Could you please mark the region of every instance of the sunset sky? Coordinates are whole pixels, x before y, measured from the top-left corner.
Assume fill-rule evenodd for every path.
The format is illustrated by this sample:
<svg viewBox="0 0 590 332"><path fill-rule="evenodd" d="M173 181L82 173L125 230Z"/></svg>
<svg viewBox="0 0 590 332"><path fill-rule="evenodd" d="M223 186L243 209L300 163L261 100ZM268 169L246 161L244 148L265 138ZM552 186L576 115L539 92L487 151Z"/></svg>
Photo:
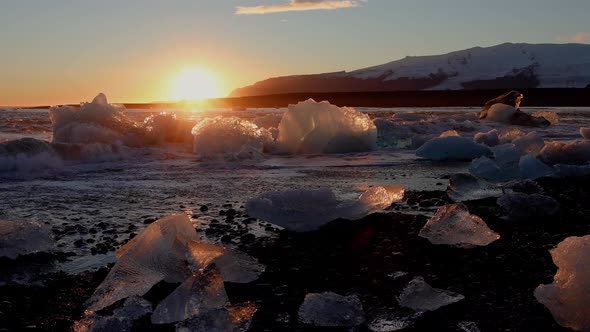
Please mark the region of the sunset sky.
<svg viewBox="0 0 590 332"><path fill-rule="evenodd" d="M168 1L138 0L81 1L77 0L0 0L0 105L40 105L78 102L90 99L99 92L105 92L113 102L146 102L179 99L179 83L193 82L185 77L188 72L201 71L219 83L208 95L225 96L235 88L272 76L350 70L392 61L408 55L438 54L476 46L490 46L505 42L549 43L590 42L590 0L556 0L346 0L342 1L300 0L172 0Z"/></svg>

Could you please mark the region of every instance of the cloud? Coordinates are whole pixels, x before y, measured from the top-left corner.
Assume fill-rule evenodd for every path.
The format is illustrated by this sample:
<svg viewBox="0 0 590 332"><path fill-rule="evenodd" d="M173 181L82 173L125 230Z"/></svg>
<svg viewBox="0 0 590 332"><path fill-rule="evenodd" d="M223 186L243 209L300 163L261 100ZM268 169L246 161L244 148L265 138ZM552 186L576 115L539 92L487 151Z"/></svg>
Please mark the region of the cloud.
<svg viewBox="0 0 590 332"><path fill-rule="evenodd" d="M331 10L345 8L359 7L364 2L369 0L291 0L289 3L273 5L266 5L247 7L242 7L240 6L236 8L236 15L268 14L292 11L323 10Z"/></svg>
<svg viewBox="0 0 590 332"><path fill-rule="evenodd" d="M580 43L590 42L590 32L579 32L572 36L566 37L559 37L558 40L563 42L567 42Z"/></svg>

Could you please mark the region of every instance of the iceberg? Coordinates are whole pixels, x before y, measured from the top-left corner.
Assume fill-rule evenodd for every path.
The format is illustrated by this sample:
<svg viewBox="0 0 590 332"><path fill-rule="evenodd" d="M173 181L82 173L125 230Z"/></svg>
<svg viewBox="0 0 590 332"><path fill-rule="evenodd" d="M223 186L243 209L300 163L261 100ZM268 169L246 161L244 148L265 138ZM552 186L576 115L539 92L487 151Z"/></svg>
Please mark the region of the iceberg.
<svg viewBox="0 0 590 332"><path fill-rule="evenodd" d="M447 195L455 202L459 202L483 199L493 197L499 197L504 194L504 190L495 184L477 178L469 174L455 174L451 176L447 190Z"/></svg>
<svg viewBox="0 0 590 332"><path fill-rule="evenodd" d="M49 251L53 248L54 243L49 227L39 222L33 221L14 221L0 220L0 257L6 257L11 259L15 259L19 256L39 252Z"/></svg>
<svg viewBox="0 0 590 332"><path fill-rule="evenodd" d="M298 313L300 321L306 324L322 327L352 327L360 325L365 322L365 316L360 299L357 295L344 296L331 292L325 292L323 293L311 293L306 295L303 303L300 307Z"/></svg>
<svg viewBox="0 0 590 332"><path fill-rule="evenodd" d="M341 218L354 220L384 209L403 199L404 189L400 186L380 186L368 189L355 200L339 199L331 189L303 190L296 190L280 192L266 192L246 202L246 211L249 215L272 223L294 232L302 232L313 231L333 220Z"/></svg>
<svg viewBox="0 0 590 332"><path fill-rule="evenodd" d="M212 310L220 309L229 304L229 300L224 287L224 282L219 272L215 268L203 273L195 274L187 279L167 297L158 304L151 317L152 324L167 324L182 321L197 316Z"/></svg>
<svg viewBox="0 0 590 332"><path fill-rule="evenodd" d="M477 216L470 214L466 206L460 203L445 206L438 209L434 217L431 218L419 232L419 236L428 239L432 244L439 245L448 245L465 248L469 248L477 246L485 246L499 239L500 235L491 230L483 220Z"/></svg>
<svg viewBox="0 0 590 332"><path fill-rule="evenodd" d="M509 217L515 219L531 217L543 217L555 215L560 207L559 203L552 198L548 196L537 194L529 194L514 192L516 193L509 193L502 196L497 200L497 204L503 208L508 213Z"/></svg>
<svg viewBox="0 0 590 332"><path fill-rule="evenodd" d="M488 109L486 119L491 121L503 123L511 123L511 120L517 111L515 107L508 105L500 103L496 103Z"/></svg>
<svg viewBox="0 0 590 332"><path fill-rule="evenodd" d="M590 162L590 140L577 140L569 143L559 142L547 142L538 156L540 160L549 165L562 164L584 164Z"/></svg>
<svg viewBox="0 0 590 332"><path fill-rule="evenodd" d="M278 127L279 133L277 141L280 150L293 154L298 153L312 154L317 153L339 153L365 151L375 149L377 142L377 129L368 115L357 111L352 108L335 106L326 101L318 102L310 99L295 105L289 105L288 111L284 114Z"/></svg>
<svg viewBox="0 0 590 332"><path fill-rule="evenodd" d="M117 262L105 279L96 290L87 303L90 310L99 310L129 296L142 295L148 291L157 283L163 280L171 283L182 282L192 274L186 263L186 254L189 242L199 240L195 229L186 214L168 216L158 220L150 225L116 252Z"/></svg>
<svg viewBox="0 0 590 332"><path fill-rule="evenodd" d="M266 146L272 143L272 135L268 130L261 128L250 122L236 117L223 117L219 116L214 118L208 118L203 120L193 127L192 132L194 138L193 151L203 157L212 157L220 155L232 156L241 159L255 157L263 153Z"/></svg>
<svg viewBox="0 0 590 332"><path fill-rule="evenodd" d="M398 297L398 301L401 306L409 308L419 312L433 311L450 304L455 303L464 299L463 295L453 292L435 288L426 283L422 277L416 277L407 284Z"/></svg>
<svg viewBox="0 0 590 332"><path fill-rule="evenodd" d="M93 101L89 103L84 103L78 108L70 106L52 107L49 110L49 114L53 127L53 142L58 143L72 143L89 144L93 143L122 144L131 146L135 146L143 144L145 137L145 132L125 115L125 107L117 105L109 104L105 95L101 93L95 97Z"/></svg>
<svg viewBox="0 0 590 332"><path fill-rule="evenodd" d="M556 321L561 325L579 331L590 331L590 267L590 234L582 237L568 237L550 251L553 260L558 269L554 277L554 281L552 284L540 285L535 289L534 294L537 300L548 308Z"/></svg>
<svg viewBox="0 0 590 332"><path fill-rule="evenodd" d="M484 156L489 156L493 153L488 146L475 143L470 139L458 136L450 136L446 137L440 137L432 139L427 142L416 151L416 155L426 159L438 161L469 161Z"/></svg>

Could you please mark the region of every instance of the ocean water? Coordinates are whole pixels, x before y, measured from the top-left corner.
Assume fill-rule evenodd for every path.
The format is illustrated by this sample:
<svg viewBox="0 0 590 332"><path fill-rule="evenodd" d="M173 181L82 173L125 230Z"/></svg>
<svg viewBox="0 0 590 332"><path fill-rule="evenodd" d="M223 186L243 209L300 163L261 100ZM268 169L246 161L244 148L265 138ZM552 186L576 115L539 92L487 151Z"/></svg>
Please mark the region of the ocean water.
<svg viewBox="0 0 590 332"><path fill-rule="evenodd" d="M248 199L264 192L297 189L329 188L341 195L356 195L368 187L386 184L401 184L409 191L445 190L450 175L467 172L468 162L435 163L417 158L414 149L400 147L399 142L388 142L386 137L380 139L380 148L370 152L323 155L287 155L264 154L255 159L237 160L211 160L198 158L189 147L171 144L162 146L134 148L116 156L95 161L78 162L68 161L59 167L39 173L0 173L0 220L36 220L48 224L53 230L58 250L74 255L71 261L59 267L68 271L77 272L102 265L113 260L113 249L127 241L131 233L139 233L149 221L173 213L188 213L197 227L203 230L220 217L220 211L231 207L240 210ZM372 118L386 118L408 128L417 135L434 137L447 130L455 130L467 137L496 128L500 130L508 127L500 125L480 122L476 116L478 108L424 108L408 109L358 108ZM20 109L16 110L0 110L0 142L29 137L52 141L52 127L47 110L38 109L32 110ZM590 108L538 108L529 112L549 112L557 116L558 122L547 128L518 128L524 132L537 131L547 140L571 141L580 137L579 127L590 127ZM180 118L196 123L205 118L216 116L233 116L253 120L275 113L282 114L286 109L249 109L245 110L201 110L189 111L167 110L126 110L127 117L140 123L148 116L164 111L174 113ZM265 223L254 223L246 226L248 232L260 236L277 236ZM96 250L99 243L110 243L106 250ZM207 211L200 211L203 204L208 207Z"/></svg>

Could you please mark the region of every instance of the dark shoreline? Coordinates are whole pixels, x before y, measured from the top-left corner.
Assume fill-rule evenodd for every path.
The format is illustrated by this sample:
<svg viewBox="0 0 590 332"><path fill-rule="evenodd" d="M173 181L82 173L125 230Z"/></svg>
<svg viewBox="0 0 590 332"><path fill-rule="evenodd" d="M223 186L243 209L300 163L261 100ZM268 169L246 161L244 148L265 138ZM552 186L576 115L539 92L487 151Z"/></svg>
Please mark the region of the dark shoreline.
<svg viewBox="0 0 590 332"><path fill-rule="evenodd" d="M123 103L127 108L142 109L187 108L197 107L224 108L281 108L311 98L317 101L327 100L338 106L365 107L480 107L487 101L508 91L508 89L495 89L491 90L456 90L434 91L403 91L381 92L356 92L316 93L310 92L257 96L211 99L206 101L193 103L183 102L137 103ZM544 89L532 88L518 89L526 96L523 103L525 107L590 107L590 88L550 88ZM47 106L26 107L29 108L49 108ZM76 103L71 106L78 106Z"/></svg>

